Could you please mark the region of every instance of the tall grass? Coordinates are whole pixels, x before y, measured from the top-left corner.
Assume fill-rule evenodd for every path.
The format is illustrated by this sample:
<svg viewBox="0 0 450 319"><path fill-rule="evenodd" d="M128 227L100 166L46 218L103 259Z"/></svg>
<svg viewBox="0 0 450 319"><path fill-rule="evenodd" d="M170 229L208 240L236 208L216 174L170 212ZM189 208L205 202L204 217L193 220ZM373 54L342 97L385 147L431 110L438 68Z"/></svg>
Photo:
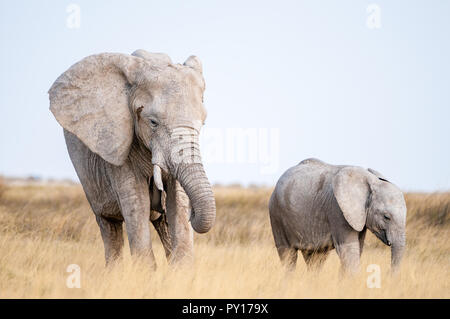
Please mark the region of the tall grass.
<svg viewBox="0 0 450 319"><path fill-rule="evenodd" d="M288 276L281 269L270 229L267 205L272 189L264 188L216 187L217 221L212 231L203 235L195 234L195 264L189 267L173 268L167 266L163 249L153 229L152 234L153 245L158 264L158 271L152 272L138 260L132 260L126 245L124 262L111 269L106 269L104 265L103 244L92 212L79 185L67 186L10 186L0 184L0 297L53 298L101 298L105 297L184 298L362 298L450 298L450 229L449 225L450 193L422 194L405 194L408 208L407 229L407 249L399 276L389 276L390 250L369 233L362 258L361 272L353 278L339 280L339 260L333 251L320 272L307 272L300 255L296 271ZM368 264L378 264L381 268L381 288L368 288L366 282L369 275L366 271ZM69 264L78 264L81 269L81 288L67 288L66 281L69 274L66 270Z"/></svg>

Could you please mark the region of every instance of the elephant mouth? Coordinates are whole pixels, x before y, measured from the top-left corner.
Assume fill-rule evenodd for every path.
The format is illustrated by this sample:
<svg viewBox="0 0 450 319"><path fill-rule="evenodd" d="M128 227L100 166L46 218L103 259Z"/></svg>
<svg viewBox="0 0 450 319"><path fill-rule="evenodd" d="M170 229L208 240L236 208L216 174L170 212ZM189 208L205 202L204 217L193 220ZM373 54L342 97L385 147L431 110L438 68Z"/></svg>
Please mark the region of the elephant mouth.
<svg viewBox="0 0 450 319"><path fill-rule="evenodd" d="M377 236L384 244L388 246L392 246L392 242L389 239L387 235L387 234L386 230L381 230L377 235Z"/></svg>

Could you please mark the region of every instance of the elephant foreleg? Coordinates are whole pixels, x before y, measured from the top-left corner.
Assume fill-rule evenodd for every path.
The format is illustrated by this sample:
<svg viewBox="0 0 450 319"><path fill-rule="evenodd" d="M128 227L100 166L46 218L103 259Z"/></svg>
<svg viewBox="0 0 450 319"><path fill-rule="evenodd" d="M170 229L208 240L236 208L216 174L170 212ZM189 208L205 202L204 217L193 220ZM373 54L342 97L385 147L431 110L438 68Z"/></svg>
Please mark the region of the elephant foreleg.
<svg viewBox="0 0 450 319"><path fill-rule="evenodd" d="M116 192L123 218L124 218L130 247L130 251L133 256L138 256L147 260L152 269L156 269L156 261L152 249L149 224L150 214L150 202L148 184L146 178L133 171L129 165L125 164L123 166L111 168L113 186Z"/></svg>
<svg viewBox="0 0 450 319"><path fill-rule="evenodd" d="M189 221L190 215L190 205L188 197L177 180L172 178L168 184L166 207L166 210L168 226L172 247L172 251L170 256L169 263L173 264L180 263L189 263L193 261L193 229Z"/></svg>
<svg viewBox="0 0 450 319"><path fill-rule="evenodd" d="M166 256L167 259L170 260L170 256L172 251L172 245L168 226L166 213L162 214L160 214L160 216L156 219L151 221L156 230L159 236L164 248Z"/></svg>
<svg viewBox="0 0 450 319"><path fill-rule="evenodd" d="M352 274L356 273L359 269L360 259L360 250L359 233L355 231L349 231L351 232L341 233L338 238L334 238L334 244L337 253L341 261L341 274Z"/></svg>
<svg viewBox="0 0 450 319"><path fill-rule="evenodd" d="M101 216L96 216L96 220L100 228L102 239L104 244L106 264L108 266L110 266L116 262L122 255L123 246L124 242L123 234L122 221L115 221L107 219Z"/></svg>

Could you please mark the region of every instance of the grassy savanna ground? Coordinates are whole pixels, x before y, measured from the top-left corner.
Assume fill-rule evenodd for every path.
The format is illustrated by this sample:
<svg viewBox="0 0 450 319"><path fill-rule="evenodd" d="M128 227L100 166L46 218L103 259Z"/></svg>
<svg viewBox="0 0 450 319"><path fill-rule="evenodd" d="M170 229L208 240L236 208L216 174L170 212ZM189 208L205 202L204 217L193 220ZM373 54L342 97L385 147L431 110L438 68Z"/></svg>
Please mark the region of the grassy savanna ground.
<svg viewBox="0 0 450 319"><path fill-rule="evenodd" d="M258 188L216 187L217 221L212 231L203 235L195 235L195 262L193 266L176 269L167 266L162 247L152 226L153 245L158 263L158 271L152 272L140 262L131 260L127 243L124 261L112 269L105 269L102 240L92 212L79 185L29 185L15 186L3 184L0 188L0 298L100 298L107 297L130 298L370 298L450 298L450 292L450 193L420 194L406 194L408 210L407 229L407 247L400 275L395 277L389 275L390 250L368 232L360 274L350 279L339 280L339 261L334 250L320 272L308 272L300 254L296 271L287 277L281 269L270 229L267 205L271 189ZM366 271L368 264L378 264L381 268L381 288L368 289L366 282L370 274ZM68 288L65 283L69 274L66 270L69 264L78 264L81 270L81 288Z"/></svg>

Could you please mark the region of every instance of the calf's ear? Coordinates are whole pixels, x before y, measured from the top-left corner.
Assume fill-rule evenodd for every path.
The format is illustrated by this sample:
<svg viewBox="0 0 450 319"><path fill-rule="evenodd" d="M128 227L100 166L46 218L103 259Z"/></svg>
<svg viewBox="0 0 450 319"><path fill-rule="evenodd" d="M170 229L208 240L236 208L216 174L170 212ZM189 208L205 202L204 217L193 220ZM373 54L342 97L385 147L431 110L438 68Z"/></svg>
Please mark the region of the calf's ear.
<svg viewBox="0 0 450 319"><path fill-rule="evenodd" d="M334 195L341 210L344 216L344 217L351 227L357 231L362 231L366 223L367 211L367 207L370 193L370 189L367 177L368 173L361 168L353 167L347 167L340 170L335 177L332 184Z"/></svg>

